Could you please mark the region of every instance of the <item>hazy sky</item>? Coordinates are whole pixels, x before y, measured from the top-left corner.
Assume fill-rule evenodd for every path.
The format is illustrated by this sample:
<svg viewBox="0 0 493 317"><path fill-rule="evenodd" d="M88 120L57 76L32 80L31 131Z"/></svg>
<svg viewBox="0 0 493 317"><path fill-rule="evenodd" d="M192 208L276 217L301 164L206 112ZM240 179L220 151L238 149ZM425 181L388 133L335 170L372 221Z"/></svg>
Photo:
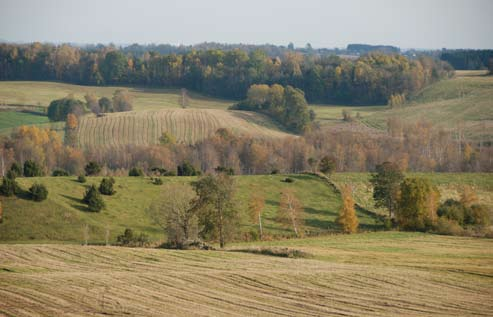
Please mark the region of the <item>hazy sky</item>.
<svg viewBox="0 0 493 317"><path fill-rule="evenodd" d="M153 43L194 44L206 41L233 43L270 43L286 46L291 41L297 46L303 46L309 42L314 47L344 47L349 43L387 44L407 48L493 48L493 0L325 0L246 0L242 1L226 0L135 0L131 1L77 0L0 0L0 39L10 41L74 42L79 43Z"/></svg>

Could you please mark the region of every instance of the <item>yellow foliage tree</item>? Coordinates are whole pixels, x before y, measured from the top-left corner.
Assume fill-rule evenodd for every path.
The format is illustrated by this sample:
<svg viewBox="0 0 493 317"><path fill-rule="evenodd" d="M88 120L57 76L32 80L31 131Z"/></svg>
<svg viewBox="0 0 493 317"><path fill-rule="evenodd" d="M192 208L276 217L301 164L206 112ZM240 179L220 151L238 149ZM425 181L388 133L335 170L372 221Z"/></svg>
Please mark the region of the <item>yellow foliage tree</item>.
<svg viewBox="0 0 493 317"><path fill-rule="evenodd" d="M464 185L460 194L460 201L464 206L469 207L473 205L478 203L478 198L471 186L465 185L465 187Z"/></svg>
<svg viewBox="0 0 493 317"><path fill-rule="evenodd" d="M78 122L77 118L74 114L70 113L67 116L67 118L66 125L68 129L72 129L72 130L77 128L78 124Z"/></svg>
<svg viewBox="0 0 493 317"><path fill-rule="evenodd" d="M343 203L339 213L339 217L337 219L338 224L342 227L343 232L349 234L357 232L357 230L359 223L356 214L354 206L355 205L354 200L352 196L352 188L348 185L344 185L341 190L341 192Z"/></svg>

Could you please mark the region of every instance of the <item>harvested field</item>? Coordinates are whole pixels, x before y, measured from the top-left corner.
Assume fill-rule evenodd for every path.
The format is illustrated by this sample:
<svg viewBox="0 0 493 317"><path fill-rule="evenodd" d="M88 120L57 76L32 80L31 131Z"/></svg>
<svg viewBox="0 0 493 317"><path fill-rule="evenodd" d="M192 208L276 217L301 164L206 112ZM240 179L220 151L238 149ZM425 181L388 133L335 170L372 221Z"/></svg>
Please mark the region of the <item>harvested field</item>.
<svg viewBox="0 0 493 317"><path fill-rule="evenodd" d="M234 111L215 109L167 109L157 111L145 111L108 114L102 117L86 116L81 119L77 130L78 138L78 146L83 147L120 146L129 144L140 145L159 144L159 139L163 132L168 132L175 136L178 142L192 144L211 136L220 128L230 128L235 134L250 135L261 138L281 138L291 135L283 132L266 116L252 112Z"/></svg>
<svg viewBox="0 0 493 317"><path fill-rule="evenodd" d="M493 307L492 240L437 236L413 233L394 233L390 232L272 242L263 244L287 245L312 252L317 256L313 259L294 259L226 251L181 251L69 245L0 245L0 313L9 316L53 316L57 315L86 316L116 315L147 316L175 315L180 316L251 316L255 315L272 316L489 316Z"/></svg>

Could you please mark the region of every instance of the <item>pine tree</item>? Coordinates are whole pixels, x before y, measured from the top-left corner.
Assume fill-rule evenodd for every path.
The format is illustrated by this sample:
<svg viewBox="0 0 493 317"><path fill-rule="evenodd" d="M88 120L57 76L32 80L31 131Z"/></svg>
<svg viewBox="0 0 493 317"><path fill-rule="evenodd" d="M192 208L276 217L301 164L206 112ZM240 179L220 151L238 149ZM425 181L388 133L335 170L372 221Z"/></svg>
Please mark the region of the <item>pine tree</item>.
<svg viewBox="0 0 493 317"><path fill-rule="evenodd" d="M341 193L343 204L340 210L339 217L337 218L337 222L341 227L343 232L349 234L357 232L358 224L358 220L356 215L354 206L355 204L352 195L352 191L350 185L346 185L342 187Z"/></svg>
<svg viewBox="0 0 493 317"><path fill-rule="evenodd" d="M87 204L90 211L98 212L102 210L105 206L104 202L101 195L98 190L97 190L95 185L91 185L86 191L84 196L83 198L83 202Z"/></svg>

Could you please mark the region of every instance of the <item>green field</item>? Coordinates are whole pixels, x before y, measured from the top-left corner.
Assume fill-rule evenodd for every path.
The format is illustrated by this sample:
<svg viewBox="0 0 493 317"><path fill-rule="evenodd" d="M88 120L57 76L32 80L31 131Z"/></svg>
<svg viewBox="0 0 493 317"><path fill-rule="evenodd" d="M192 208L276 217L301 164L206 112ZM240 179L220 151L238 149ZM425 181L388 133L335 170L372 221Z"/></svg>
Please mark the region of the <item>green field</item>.
<svg viewBox="0 0 493 317"><path fill-rule="evenodd" d="M152 184L148 178L128 177L117 177L115 187L116 195L103 197L108 207L99 213L90 213L81 201L85 189L88 184L99 183L101 177L89 178L87 184L82 184L75 181L75 177L47 177L43 178L18 178L19 184L26 190L33 182L40 182L48 186L49 198L39 204L22 198L1 198L4 211L4 221L0 226L0 241L61 241L78 242L82 241L84 225L90 225L90 242L104 242L106 226L110 229L112 241L127 228L131 228L135 231L148 233L153 241L162 240L164 237L159 227L153 224L145 211L159 195L161 187ZM252 223L247 214L247 204L252 191L262 190L266 196L264 215L264 229L268 235L294 236L294 231L280 226L276 219L281 190L286 187L294 189L304 205L304 229L307 234L317 234L338 231L335 221L341 201L339 195L331 190L325 183L316 177L305 175L290 175L296 181L292 183L282 182L286 175L260 175L256 176L241 176L235 177L237 181L238 206L241 216L241 232L247 232L258 229ZM378 230L380 226L371 214L359 212L361 230ZM164 177L164 182L190 182L195 178L181 177Z"/></svg>
<svg viewBox="0 0 493 317"><path fill-rule="evenodd" d="M163 315L186 316L428 316L490 316L493 309L493 283L493 240L442 236L417 233L383 232L257 243L253 246L295 248L310 253L313 257L295 259L226 251L185 251L97 246L58 245L54 244L0 245L0 315L13 316L100 316L105 315L154 316ZM253 244L239 244L232 248L251 248Z"/></svg>
<svg viewBox="0 0 493 317"><path fill-rule="evenodd" d="M0 134L4 134L5 132L9 133L12 129L21 125L41 125L49 123L49 119L45 116L28 113L12 111L0 111Z"/></svg>

